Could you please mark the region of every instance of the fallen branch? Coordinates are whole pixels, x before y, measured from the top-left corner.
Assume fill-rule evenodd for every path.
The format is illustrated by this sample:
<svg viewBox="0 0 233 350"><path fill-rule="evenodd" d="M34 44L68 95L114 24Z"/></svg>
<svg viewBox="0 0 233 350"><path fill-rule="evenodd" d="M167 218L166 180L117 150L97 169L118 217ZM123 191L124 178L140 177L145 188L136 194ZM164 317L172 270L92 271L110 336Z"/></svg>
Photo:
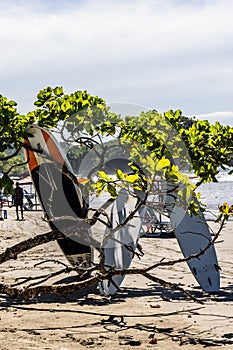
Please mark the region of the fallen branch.
<svg viewBox="0 0 233 350"><path fill-rule="evenodd" d="M34 296L45 294L65 294L90 287L104 280L109 280L109 283L114 283L113 277L119 275L141 275L150 280L161 285L165 288L170 288L174 290L178 290L190 299L196 302L201 303L198 299L194 297L188 292L176 284L168 282L149 273L153 269L160 266L169 265L173 265L181 262L185 262L193 258L197 258L205 252L217 239L225 222L223 221L218 232L215 236L213 241L209 242L205 248L204 248L198 253L186 258L166 262L163 260L151 266L141 269L120 269L116 270L113 266L106 266L104 256L104 248L99 248L100 260L99 264L93 264L93 266L88 272L96 273L95 275L85 280L65 285L38 285L38 283L33 283L29 286L23 287L18 287L19 283L14 285L0 283L0 293L4 293L14 298L21 297L28 299ZM10 248L7 248L6 251L0 254L0 264L12 259L17 259L17 255L39 245L67 237L76 235L77 237L82 236L79 227L79 232L77 232L77 225L68 228L64 231L68 234L65 235L59 231L51 231L29 239L17 244ZM74 271L85 273L85 269L76 267L71 269L67 268L61 270L45 276L41 276L40 282L45 282L50 278L59 275L59 274ZM25 279L24 282L27 282L31 279Z"/></svg>
<svg viewBox="0 0 233 350"><path fill-rule="evenodd" d="M1 283L0 286L0 292L8 295L13 298L22 297L26 300L32 297L40 295L49 294L67 294L76 291L84 289L92 286L104 280L108 280L111 282L113 277L119 275L141 275L150 280L161 285L166 288L170 288L174 290L178 290L190 299L201 304L203 303L176 284L168 282L150 274L145 271L147 269L130 269L126 270L124 269L118 270L110 269L110 270L94 276L82 281L77 282L66 285L41 285L33 287L19 287ZM98 270L98 267L95 268Z"/></svg>
<svg viewBox="0 0 233 350"><path fill-rule="evenodd" d="M6 249L5 252L1 253L0 256L0 264L1 264L12 259L16 259L19 254L35 247L42 244L59 239L64 238L64 234L63 234L59 231L51 231L46 233L38 235L34 237L19 243L11 247Z"/></svg>

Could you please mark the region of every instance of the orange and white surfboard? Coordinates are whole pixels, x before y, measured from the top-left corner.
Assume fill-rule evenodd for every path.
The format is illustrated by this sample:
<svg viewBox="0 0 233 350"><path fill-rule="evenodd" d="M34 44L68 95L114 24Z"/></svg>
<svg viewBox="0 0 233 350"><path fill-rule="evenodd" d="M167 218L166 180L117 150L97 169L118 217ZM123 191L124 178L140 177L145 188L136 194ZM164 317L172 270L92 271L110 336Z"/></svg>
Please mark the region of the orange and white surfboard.
<svg viewBox="0 0 233 350"><path fill-rule="evenodd" d="M74 266L82 265L83 266L90 266L92 255L92 249L90 246L90 228L85 221L86 214L81 191L77 183L75 183L72 168L68 160L58 142L51 131L40 127L36 125L32 125L27 130L29 137L25 142L25 155L28 162L29 171L42 207L51 229L58 230L64 234L64 239L59 239L58 243L69 262ZM72 226L72 234L66 235L66 229ZM72 176L68 176L69 172Z"/></svg>

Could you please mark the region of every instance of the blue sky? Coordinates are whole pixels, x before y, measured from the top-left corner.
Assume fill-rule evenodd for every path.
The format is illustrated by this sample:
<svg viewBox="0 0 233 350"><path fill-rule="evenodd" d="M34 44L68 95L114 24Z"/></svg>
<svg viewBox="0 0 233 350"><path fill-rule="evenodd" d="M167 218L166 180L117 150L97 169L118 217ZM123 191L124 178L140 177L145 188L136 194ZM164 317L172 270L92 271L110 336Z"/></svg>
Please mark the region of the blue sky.
<svg viewBox="0 0 233 350"><path fill-rule="evenodd" d="M68 93L82 89L88 90L91 94L101 96L109 103L129 103L156 109L162 112L167 110L180 108L185 115L192 115L208 114L208 117L232 124L233 116L233 0L85 0L46 1L0 0L0 41L1 45L0 56L0 94L17 101L21 114L33 109L36 93L43 87L62 85Z"/></svg>

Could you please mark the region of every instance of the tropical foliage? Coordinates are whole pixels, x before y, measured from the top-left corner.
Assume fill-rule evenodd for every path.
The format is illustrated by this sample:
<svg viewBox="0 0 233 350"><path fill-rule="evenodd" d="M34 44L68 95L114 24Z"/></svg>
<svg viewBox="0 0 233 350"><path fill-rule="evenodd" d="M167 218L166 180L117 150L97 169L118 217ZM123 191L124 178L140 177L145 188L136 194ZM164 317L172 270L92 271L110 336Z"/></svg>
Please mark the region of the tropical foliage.
<svg viewBox="0 0 233 350"><path fill-rule="evenodd" d="M78 153L79 160L84 158L88 150L92 150L99 159L93 166L97 170L99 178L95 185L96 190L98 195L104 190L109 192L112 197L116 196L119 183L129 184L135 189L143 189L150 184L151 179L158 175L175 182L182 182L186 187L185 197L195 188L189 182L184 172L193 171L199 178L198 185L204 182L216 181L216 175L220 168L230 168L232 164L233 140L233 129L229 126L223 126L218 122L213 125L208 122L185 117L180 110L161 113L154 110L146 112L141 112L139 116L131 116L123 117L112 112L103 99L96 96L92 96L86 91L78 91L66 95L62 87L48 87L39 91L35 105L36 109L24 115L20 115L17 111L17 104L0 95L0 143L1 161L19 163L17 159L20 150L25 147L23 140L27 137L27 126L36 123L42 127L57 128L66 143L72 150L72 158ZM130 176L117 170L115 178L110 178L102 168L111 147L112 151L114 146L119 154L119 147L123 147L123 152L129 159L132 174ZM3 177L0 183L0 187L7 193L11 193L10 172L12 165L8 163L10 167L2 167ZM78 152L74 147L75 142L78 146Z"/></svg>

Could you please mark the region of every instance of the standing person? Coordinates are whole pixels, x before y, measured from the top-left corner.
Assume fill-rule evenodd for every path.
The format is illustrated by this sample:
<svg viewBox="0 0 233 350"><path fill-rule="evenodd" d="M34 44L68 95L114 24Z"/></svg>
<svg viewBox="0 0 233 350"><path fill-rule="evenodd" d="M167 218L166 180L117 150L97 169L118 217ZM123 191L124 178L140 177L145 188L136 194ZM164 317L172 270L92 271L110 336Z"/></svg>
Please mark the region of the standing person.
<svg viewBox="0 0 233 350"><path fill-rule="evenodd" d="M23 189L20 187L18 182L16 182L16 186L14 190L14 204L16 207L16 212L17 220L19 220L19 215L18 210L20 206L21 215L21 219L24 220L23 213Z"/></svg>

